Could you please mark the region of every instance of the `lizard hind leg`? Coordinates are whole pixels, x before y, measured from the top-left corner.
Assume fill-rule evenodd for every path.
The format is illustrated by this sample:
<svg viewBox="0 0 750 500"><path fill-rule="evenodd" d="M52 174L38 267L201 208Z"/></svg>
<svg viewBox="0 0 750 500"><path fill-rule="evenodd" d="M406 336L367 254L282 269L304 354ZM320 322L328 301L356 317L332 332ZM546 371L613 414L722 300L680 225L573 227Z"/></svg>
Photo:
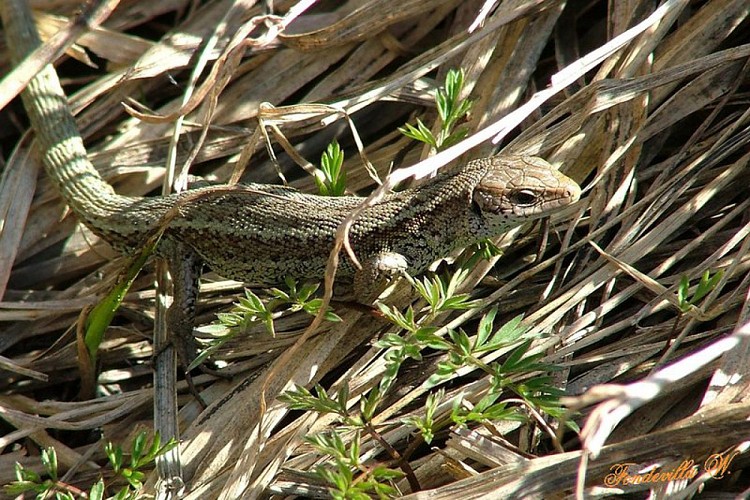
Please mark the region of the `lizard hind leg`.
<svg viewBox="0 0 750 500"><path fill-rule="evenodd" d="M185 377L191 392L201 404L205 405L193 384L191 375L186 368L197 358L197 345L193 332L196 314L196 306L199 289L199 282L203 265L202 260L195 251L185 244L168 239L164 239L160 244L160 252L165 259L172 280L173 300L167 311L168 346L173 346L176 352L178 363L185 372Z"/></svg>
<svg viewBox="0 0 750 500"><path fill-rule="evenodd" d="M356 271L354 278L354 294L357 301L364 304L372 304L395 279L402 276L406 271L408 267L408 263L405 257L401 254L389 251L382 251L362 261L362 269Z"/></svg>

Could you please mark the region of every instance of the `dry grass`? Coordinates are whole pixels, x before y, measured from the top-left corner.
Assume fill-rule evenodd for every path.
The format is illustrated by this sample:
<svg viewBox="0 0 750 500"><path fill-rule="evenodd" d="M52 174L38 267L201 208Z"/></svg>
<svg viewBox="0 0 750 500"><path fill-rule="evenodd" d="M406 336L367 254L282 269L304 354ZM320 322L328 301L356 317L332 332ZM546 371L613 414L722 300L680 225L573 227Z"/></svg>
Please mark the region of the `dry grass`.
<svg viewBox="0 0 750 500"><path fill-rule="evenodd" d="M424 92L451 67L464 67L474 104L468 127L490 136L521 123L503 142L506 151L543 156L585 186L585 194L574 210L555 218L545 253L534 263L538 234L500 241L506 255L475 270L467 287L483 306L472 313L438 318L438 324L476 332L476 318L498 303L503 321L523 312L545 362L563 367L554 375L584 432L564 434L561 452L540 425L497 422L446 431L407 458L422 491L414 491L405 479L397 486L412 498L513 498L602 492L612 465L633 462L631 473L653 464L667 471L693 459L700 474L693 480L615 488L687 495L705 486L737 493L745 491L744 454L735 458L723 479L710 479L702 465L711 454L745 449L748 425L748 325L750 161L747 83L749 10L746 0L670 1L652 17L653 2L546 2L523 0L505 2L470 33L484 2L451 0L322 2L289 26L296 35L256 40L243 54L223 48L261 9L238 2L121 2L102 28L82 36L68 54L98 64L94 70L67 61L60 70L75 109L93 162L121 194L146 195L161 185L171 149L179 171L192 158L191 173L229 181L246 144L252 153L244 178L262 182L279 181L262 142L255 136L259 115L268 124L275 123L302 156L314 162L333 136L347 147L348 187L367 192L374 186L353 146L346 119L320 121L326 110L291 108L259 111L262 101L284 106L325 101L350 112L369 159L382 177L394 166L415 165L424 151L395 131L416 114L432 124L431 98ZM13 104L0 115L5 166L0 201L3 219L0 259L1 438L0 483L11 481L14 461L38 469L40 447L54 446L69 482L86 488L103 464L102 440L126 443L140 427L152 428L151 358L155 300L153 265L141 273L109 331L100 356L99 397L79 402L75 326L81 310L105 293L125 261L75 222L25 149L7 156L24 128L21 107ZM255 330L222 350L230 380L201 375L196 381L210 407L204 411L179 383L181 459L191 498L230 498L301 493L326 497L326 486L305 476L322 458L300 438L338 426L332 417L290 410L274 398L291 382L337 388L347 380L352 405L383 376L383 355L370 341L396 328L361 312L341 308L342 323L328 324L285 359L281 358L309 323L307 315L288 315L276 321L277 339ZM422 412L427 391L422 387L440 359L436 353L410 364L371 423L399 454L417 438L399 419ZM241 287L209 274L203 282L199 322L208 323L241 293ZM713 291L683 314L676 306L678 284L686 276L694 287L705 271L724 273ZM473 402L487 389L487 377L474 371L451 380L436 419L445 418L458 391ZM618 46L552 80L565 90L534 95L559 70L646 19L642 29ZM36 2L41 28L48 34L59 28L78 2ZM313 180L274 144L284 173L297 188L312 190ZM376 440L362 436L368 467L391 460ZM181 101L192 102L178 144L170 147ZM206 68L192 98L183 98L192 70L205 60ZM141 121L126 114L123 101L152 117L148 109L169 119ZM496 147L486 140L467 154L473 158L490 154ZM201 44L214 33L219 38L215 50ZM277 1L276 9L284 14L294 2ZM445 157L416 168L420 176ZM401 303L414 301L402 288Z"/></svg>

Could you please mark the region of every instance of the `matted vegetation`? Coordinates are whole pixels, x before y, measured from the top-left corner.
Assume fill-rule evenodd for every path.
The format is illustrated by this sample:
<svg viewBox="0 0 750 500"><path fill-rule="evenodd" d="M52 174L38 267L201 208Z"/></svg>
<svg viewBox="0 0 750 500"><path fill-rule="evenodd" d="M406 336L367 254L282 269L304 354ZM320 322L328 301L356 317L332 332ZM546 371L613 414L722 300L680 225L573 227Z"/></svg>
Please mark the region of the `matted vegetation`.
<svg viewBox="0 0 750 500"><path fill-rule="evenodd" d="M259 22L262 9L251 2L122 1L101 27L82 35L57 64L94 164L121 194L144 195L158 192L172 158L177 179L188 172L217 181L281 182L276 171L300 190L370 193L392 168L423 178L438 165L495 153L543 156L584 187L582 200L544 225L521 228L488 245L468 250L413 283L401 281L377 310L332 303L334 313L313 332L307 328L318 304L301 283L268 292L205 274L199 305L199 338L233 334L209 353L226 379L203 373L193 378L208 408L203 410L182 380L176 385L182 443L164 456L164 470L175 470L178 450L188 498L314 497L511 498L628 492L689 495L703 488L747 494L745 442L750 434L748 338L750 159L747 94L750 11L746 0L668 1L579 2L419 0L320 1L291 22L295 1L274 1L279 18ZM77 355L83 315L107 293L128 262L75 222L21 139L26 121L18 100L3 108L0 265L0 434L0 485L15 480L14 463L43 474L42 451L52 447L59 483L88 491L102 475L111 495L125 483L109 463L154 421L152 384L152 340L156 319L155 265L150 261L134 282L98 350L98 383ZM450 69L463 69L463 85L453 99L472 102L468 115L452 125L466 130L468 139L439 155L412 137L441 130L434 96ZM48 35L67 26L79 2L35 0L40 30ZM626 485L618 474L674 471L688 461L690 474ZM313 167L335 137L343 150L344 185L334 179L340 150L327 149L328 178ZM143 495L155 494L157 472L145 466ZM2 80L3 103L16 94L11 80ZM397 129L411 123L410 138ZM11 71L3 50L3 75Z"/></svg>

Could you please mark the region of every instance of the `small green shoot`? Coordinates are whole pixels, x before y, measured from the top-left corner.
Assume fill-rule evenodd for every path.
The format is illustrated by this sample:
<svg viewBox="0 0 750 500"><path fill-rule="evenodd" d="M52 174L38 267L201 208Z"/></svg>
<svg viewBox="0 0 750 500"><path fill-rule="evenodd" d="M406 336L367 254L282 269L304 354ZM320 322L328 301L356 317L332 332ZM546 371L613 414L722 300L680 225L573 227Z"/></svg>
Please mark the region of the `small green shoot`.
<svg viewBox="0 0 750 500"><path fill-rule="evenodd" d="M471 257L472 263L481 259L487 260L502 255L502 252L491 240L488 239L481 241L475 245L471 252L467 252ZM470 267L473 267L473 263L471 264L466 264Z"/></svg>
<svg viewBox="0 0 750 500"><path fill-rule="evenodd" d="M226 343L242 332L246 331L252 324L262 323L271 335L275 335L273 324L273 313L259 297L247 288L244 296L240 298L238 302L233 304L233 308L228 312L217 313L217 320L212 323L196 328L200 333L211 336L210 340L205 341L207 345L190 364L187 369L188 372L203 363Z"/></svg>
<svg viewBox="0 0 750 500"><path fill-rule="evenodd" d="M316 383L315 388L315 396L305 387L297 386L293 389L281 394L277 399L288 404L292 409L308 411L314 411L323 414L334 414L339 416L344 425L355 427L359 427L363 426L363 422L361 418L351 415L347 408L347 404L349 397L349 390L348 385L344 384L339 390L335 399L329 396L326 389Z"/></svg>
<svg viewBox="0 0 750 500"><path fill-rule="evenodd" d="M426 399L424 416L412 416L402 419L402 423L406 425L415 427L421 433L422 437L427 444L430 444L434 438L436 429L434 420L436 411L439 404L444 398L445 394L445 390L441 389L436 392L429 394Z"/></svg>
<svg viewBox="0 0 750 500"><path fill-rule="evenodd" d="M535 363L537 357L531 358L525 356L532 339L528 339L519 345L528 328L521 323L522 316L518 316L506 324L493 334L491 330L497 309L493 308L481 319L477 334L472 342L467 333L462 330L448 330L449 341L447 350L448 354L447 360L439 363L436 372L427 380L426 385L431 388L444 382L457 375L458 371L465 366L474 366L495 377L502 377L515 372L529 372L548 369L549 367ZM501 365L496 364L488 366L480 360L480 356L488 352L509 349L514 345L518 345Z"/></svg>
<svg viewBox="0 0 750 500"><path fill-rule="evenodd" d="M15 496L20 495L26 492L32 492L37 494L37 498L51 497L53 494L62 498L68 498L73 499L73 496L65 496L70 494L66 485L59 482L58 477L57 459L55 449L50 447L42 450L40 458L45 474L49 478L43 480L41 476L32 470L25 468L16 461L15 468L15 472L16 480L8 484L3 487L6 494Z"/></svg>
<svg viewBox="0 0 750 500"><path fill-rule="evenodd" d="M348 385L341 386L334 400L322 386L315 385L315 395L303 387L297 387L280 395L278 399L286 403L293 409L318 412L322 414L334 414L338 416L345 429L354 429L352 443L347 447L338 431L310 435L305 439L322 453L331 457L327 464L316 468L316 474L332 486L330 491L333 498L370 498L367 493L377 494L382 499L397 494L390 482L404 476L399 471L380 466L372 468L360 463L360 432L365 431L374 436L378 433L367 421L372 415L371 406L372 398L361 399L361 416L351 414L347 407L349 396ZM355 481L355 471L358 475Z"/></svg>
<svg viewBox="0 0 750 500"><path fill-rule="evenodd" d="M398 491L393 485L394 481L404 476L402 472L382 466L369 467L360 461L360 433L355 432L348 447L337 432L310 435L304 439L322 453L334 458L329 464L319 466L316 470L317 475L332 486L329 490L331 497L337 499L370 500L374 494L377 498L391 498L398 495Z"/></svg>
<svg viewBox="0 0 750 500"><path fill-rule="evenodd" d="M346 187L346 173L342 168L344 158L344 154L336 140L333 140L328 146L321 156L321 168L315 170L314 180L318 188L319 194L325 196L344 196Z"/></svg>
<svg viewBox="0 0 750 500"><path fill-rule="evenodd" d="M435 315L438 311L459 310L466 310L476 306L478 301L471 301L468 294L456 294L456 288L463 279L463 277L446 282L435 276L431 277L424 276L421 281L414 279L411 283L421 296L428 304L430 308L430 314ZM454 277L458 277L458 272Z"/></svg>
<svg viewBox="0 0 750 500"><path fill-rule="evenodd" d="M284 306L288 306L290 312L303 311L313 316L317 315L323 302L322 298L313 296L320 286L319 283L305 283L301 286L298 286L297 282L288 277L284 280L288 290L287 292L277 288L271 288L270 292L274 299L268 303L268 308L274 310ZM341 318L337 315L329 307L324 316L327 321L334 322L340 322Z"/></svg>
<svg viewBox="0 0 750 500"><path fill-rule="evenodd" d="M440 131L436 138L428 127L417 117L417 125L406 124L398 130L406 136L429 145L438 151L442 150L455 144L467 136L468 130L464 127L456 127L467 115L472 105L472 101L459 99L464 85L465 75L463 69L457 70L451 69L446 76L445 85L436 91L435 100L440 121Z"/></svg>
<svg viewBox="0 0 750 500"><path fill-rule="evenodd" d="M434 136L429 128L422 122L420 118L416 118L416 127L408 123L398 129L402 134L412 139L428 144L437 150L438 148L437 140Z"/></svg>
<svg viewBox="0 0 750 500"><path fill-rule="evenodd" d="M687 313L693 306L697 307L698 303L714 289L723 276L723 271L720 270L711 277L710 271L706 270L701 277L691 298L689 295L690 281L686 275L682 275L677 292L679 306L682 313Z"/></svg>
<svg viewBox="0 0 750 500"><path fill-rule="evenodd" d="M141 489L146 475L141 469L147 467L154 461L156 457L162 455L167 452L176 447L178 443L173 438L162 446L160 436L157 431L149 444L148 439L148 435L146 431L142 431L136 437L132 444L129 463L125 465L122 448L109 442L105 446L105 452L113 468L114 472L128 482L130 490L135 491ZM128 492L127 486L124 491Z"/></svg>
<svg viewBox="0 0 750 500"><path fill-rule="evenodd" d="M508 420L524 422L527 419L522 415L517 407L510 407L504 402L496 402L501 395L501 391L494 390L487 393L473 406L464 405L465 401L461 397L454 398L453 407L450 417L452 422L459 426L465 426L469 423L475 422L479 423Z"/></svg>

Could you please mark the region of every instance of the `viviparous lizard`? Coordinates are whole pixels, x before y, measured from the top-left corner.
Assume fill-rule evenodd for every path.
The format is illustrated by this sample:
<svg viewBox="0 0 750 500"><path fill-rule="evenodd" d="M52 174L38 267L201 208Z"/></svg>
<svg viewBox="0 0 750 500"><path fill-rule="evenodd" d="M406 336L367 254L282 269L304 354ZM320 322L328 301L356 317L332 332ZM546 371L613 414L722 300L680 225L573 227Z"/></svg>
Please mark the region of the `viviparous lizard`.
<svg viewBox="0 0 750 500"><path fill-rule="evenodd" d="M322 278L338 225L365 199L358 197L322 197L275 185L250 184L216 193L211 187L163 197L130 197L117 194L92 166L53 66L49 65L31 80L21 96L37 138L46 172L79 220L118 250L127 254L138 250L164 224L160 245L177 245L189 260L204 264L225 277L260 284L279 284L287 277L304 280ZM422 186L389 195L384 200L364 210L350 228L349 243L364 266L381 270L395 260L412 275L424 271L431 263L455 250L486 238L497 236L520 224L546 216L578 200L581 188L540 158L497 156L473 160L456 172L440 175ZM8 46L16 64L41 44L29 11L23 2L5 1L2 14ZM336 275L343 281L356 281L358 271L348 259L343 259Z"/></svg>

